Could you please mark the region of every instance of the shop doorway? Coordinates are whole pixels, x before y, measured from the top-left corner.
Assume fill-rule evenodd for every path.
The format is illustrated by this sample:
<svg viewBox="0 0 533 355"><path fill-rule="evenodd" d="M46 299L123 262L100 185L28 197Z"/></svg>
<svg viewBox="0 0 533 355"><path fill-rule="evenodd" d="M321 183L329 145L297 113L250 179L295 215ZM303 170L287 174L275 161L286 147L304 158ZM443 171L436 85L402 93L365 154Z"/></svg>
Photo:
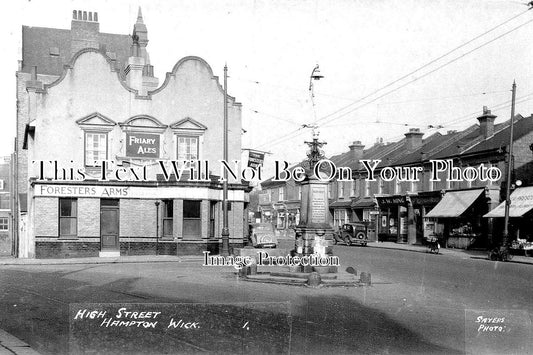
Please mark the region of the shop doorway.
<svg viewBox="0 0 533 355"><path fill-rule="evenodd" d="M119 199L101 199L100 216L101 238L101 256L107 256L120 255L119 230Z"/></svg>

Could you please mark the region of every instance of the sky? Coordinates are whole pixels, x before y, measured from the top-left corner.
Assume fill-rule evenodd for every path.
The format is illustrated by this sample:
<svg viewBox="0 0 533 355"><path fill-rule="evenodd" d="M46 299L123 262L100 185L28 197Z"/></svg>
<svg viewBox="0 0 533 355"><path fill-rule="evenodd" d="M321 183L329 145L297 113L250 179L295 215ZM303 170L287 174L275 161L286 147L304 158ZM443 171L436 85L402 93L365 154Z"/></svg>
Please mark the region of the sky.
<svg viewBox="0 0 533 355"><path fill-rule="evenodd" d="M511 84L516 80L517 88L516 112L525 116L533 113L533 12L521 1L490 0L434 1L358 0L225 0L126 1L122 0L68 1L20 0L10 2L9 17L5 12L0 25L4 47L0 68L4 83L0 97L3 110L0 126L0 155L8 155L12 152L16 117L15 74L21 55L21 25L69 29L73 9L99 12L100 32L131 34L140 5L148 32L150 58L161 83L178 60L191 54L205 59L222 82L224 64L228 65L228 92L242 104L243 147L267 151L266 167L276 159L294 163L304 160L307 148L304 142L312 138L311 129L303 127L317 124L327 157L344 152L353 141L359 140L368 148L381 138L386 142L398 140L411 128L419 128L427 137L438 131L461 130L475 123L485 105L498 116L496 123L510 119ZM309 90L311 72L317 63L324 78L313 82L313 100Z"/></svg>

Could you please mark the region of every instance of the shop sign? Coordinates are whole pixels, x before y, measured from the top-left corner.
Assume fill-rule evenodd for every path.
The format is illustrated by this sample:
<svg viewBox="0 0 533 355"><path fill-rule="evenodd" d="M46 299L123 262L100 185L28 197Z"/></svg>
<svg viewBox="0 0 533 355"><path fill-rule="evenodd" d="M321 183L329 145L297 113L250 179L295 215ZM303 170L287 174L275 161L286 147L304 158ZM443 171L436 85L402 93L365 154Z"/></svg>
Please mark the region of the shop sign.
<svg viewBox="0 0 533 355"><path fill-rule="evenodd" d="M418 196L414 195L409 197L413 205L425 206L434 205L438 204L441 200L441 196Z"/></svg>
<svg viewBox="0 0 533 355"><path fill-rule="evenodd" d="M201 189L193 187L170 187L166 188L156 187L126 186L83 185L36 184L34 188L34 195L37 197L63 197L96 198L111 198L154 199L173 199L177 198L184 199L201 199L222 200L222 190ZM244 201L244 191L240 190L230 190L228 193L228 201Z"/></svg>
<svg viewBox="0 0 533 355"><path fill-rule="evenodd" d="M406 196L387 196L383 197L376 197L379 206L382 207L387 207L401 205L406 205Z"/></svg>
<svg viewBox="0 0 533 355"><path fill-rule="evenodd" d="M266 154L257 152L249 151L248 166L255 169L263 165L264 157L264 155Z"/></svg>
<svg viewBox="0 0 533 355"><path fill-rule="evenodd" d="M159 158L160 148L160 134L151 134L141 133L127 132L126 135L126 153L127 157L155 158Z"/></svg>

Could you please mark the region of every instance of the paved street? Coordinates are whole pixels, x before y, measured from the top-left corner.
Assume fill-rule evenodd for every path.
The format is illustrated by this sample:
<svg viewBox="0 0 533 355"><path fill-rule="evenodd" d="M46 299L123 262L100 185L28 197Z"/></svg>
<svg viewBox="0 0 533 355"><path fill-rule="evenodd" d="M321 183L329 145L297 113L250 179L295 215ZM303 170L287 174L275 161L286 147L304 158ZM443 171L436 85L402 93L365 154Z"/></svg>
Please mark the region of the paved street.
<svg viewBox="0 0 533 355"><path fill-rule="evenodd" d="M335 246L335 253L340 256L343 267L353 266L359 271L372 272L373 287L314 289L238 281L231 268L202 267L199 261L73 265L0 265L0 328L26 342L42 354L95 353L189 353L195 352L234 353L262 352L271 353L389 353L448 354L469 352L482 354L531 353L531 321L533 293L531 286L532 265L492 262L476 258L429 254L374 248ZM133 328L121 333L121 329L95 328L102 320L73 321L75 312L81 308L95 309L94 302L111 314L122 306L145 311L161 310L160 319L165 328L156 331ZM175 318L198 321L202 329L172 331L165 327L171 314ZM198 309L198 303L209 305ZM187 302L188 306L174 304Z"/></svg>

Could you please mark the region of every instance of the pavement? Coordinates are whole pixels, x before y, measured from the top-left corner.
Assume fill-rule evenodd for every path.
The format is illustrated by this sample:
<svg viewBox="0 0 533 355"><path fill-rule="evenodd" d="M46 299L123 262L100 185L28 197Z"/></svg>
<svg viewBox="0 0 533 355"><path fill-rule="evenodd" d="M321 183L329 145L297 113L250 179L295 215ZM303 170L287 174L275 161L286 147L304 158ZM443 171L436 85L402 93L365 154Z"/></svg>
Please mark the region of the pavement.
<svg viewBox="0 0 533 355"><path fill-rule="evenodd" d="M41 354L31 348L28 344L24 342L12 335L0 329L0 355L14 355L12 354L21 355L37 355Z"/></svg>
<svg viewBox="0 0 533 355"><path fill-rule="evenodd" d="M488 260L488 251L482 250L471 250L448 248L441 248L439 254L462 258L483 259ZM428 249L426 246L418 245L400 244L392 242L374 242L368 243L367 247L376 248L392 249L397 250L414 252L427 253ZM507 261L512 263L531 264L533 265L533 257L522 255L513 255L511 260Z"/></svg>
<svg viewBox="0 0 533 355"><path fill-rule="evenodd" d="M124 263L143 263L166 262L192 262L204 260L202 256L183 256L161 255L139 255L137 256L103 257L69 258L59 259L28 259L8 257L0 257L0 265L40 265L85 264L101 264ZM425 246L419 245L402 244L391 242L369 242L366 247L375 248L381 248L412 252L427 253L429 249ZM487 260L488 252L483 250L469 250L449 248L441 248L439 254L462 258L483 259ZM507 261L512 263L533 264L533 257L521 255L513 255L512 260ZM280 241L280 247L289 247L293 244L290 239Z"/></svg>

